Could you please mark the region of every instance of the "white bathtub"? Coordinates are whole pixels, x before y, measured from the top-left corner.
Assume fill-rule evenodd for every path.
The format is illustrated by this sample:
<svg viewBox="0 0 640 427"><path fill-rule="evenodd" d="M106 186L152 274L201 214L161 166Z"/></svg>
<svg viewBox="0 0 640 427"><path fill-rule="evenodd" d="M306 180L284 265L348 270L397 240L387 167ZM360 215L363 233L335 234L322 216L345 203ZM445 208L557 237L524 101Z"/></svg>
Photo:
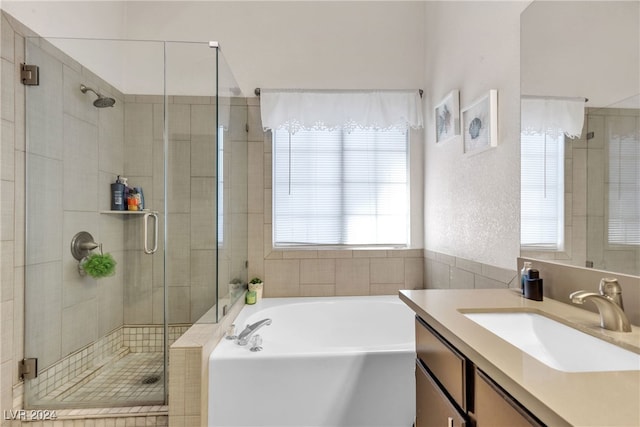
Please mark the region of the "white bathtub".
<svg viewBox="0 0 640 427"><path fill-rule="evenodd" d="M263 351L255 352L224 339L211 354L209 386L209 427L355 426L368 427L411 427L415 413L415 381L414 376L415 356L413 312L395 296L369 296L365 297L298 298L282 298L264 299L257 304L243 308L235 322L239 333L246 325L270 317L273 323L260 329Z"/></svg>

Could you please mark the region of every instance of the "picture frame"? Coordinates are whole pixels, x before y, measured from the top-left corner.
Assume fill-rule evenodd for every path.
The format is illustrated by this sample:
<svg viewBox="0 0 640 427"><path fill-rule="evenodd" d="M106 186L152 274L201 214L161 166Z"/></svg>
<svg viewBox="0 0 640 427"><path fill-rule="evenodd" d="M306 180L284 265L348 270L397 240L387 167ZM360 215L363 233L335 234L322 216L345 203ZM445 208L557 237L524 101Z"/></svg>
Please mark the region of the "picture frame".
<svg viewBox="0 0 640 427"><path fill-rule="evenodd" d="M485 95L475 101L463 110L461 114L462 118L461 133L463 137L463 153L468 154L480 152L497 146L498 142L498 135L497 98L498 94L497 90L492 89Z"/></svg>
<svg viewBox="0 0 640 427"><path fill-rule="evenodd" d="M434 109L434 118L436 138L436 143L441 143L460 135L460 118L459 95L459 90L453 90L448 93Z"/></svg>

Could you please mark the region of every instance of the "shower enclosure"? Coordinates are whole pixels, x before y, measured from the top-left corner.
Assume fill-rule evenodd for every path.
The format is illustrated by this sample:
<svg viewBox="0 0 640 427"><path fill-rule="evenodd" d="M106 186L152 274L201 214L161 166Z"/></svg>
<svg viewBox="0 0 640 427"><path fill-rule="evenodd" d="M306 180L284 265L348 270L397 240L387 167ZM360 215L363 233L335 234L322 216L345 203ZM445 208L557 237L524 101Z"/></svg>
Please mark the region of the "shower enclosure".
<svg viewBox="0 0 640 427"><path fill-rule="evenodd" d="M218 321L246 284L247 236L247 181L246 104L217 43L45 38L26 38L26 65L38 66L38 84L26 86L26 110L25 387L26 408L68 408L159 405L167 402L168 346L196 321ZM120 177L128 179L132 201L131 210L113 210L111 185ZM115 270L96 275L88 260L104 260L108 253L116 263ZM143 200L142 210L133 210ZM126 194L117 194L126 203Z"/></svg>

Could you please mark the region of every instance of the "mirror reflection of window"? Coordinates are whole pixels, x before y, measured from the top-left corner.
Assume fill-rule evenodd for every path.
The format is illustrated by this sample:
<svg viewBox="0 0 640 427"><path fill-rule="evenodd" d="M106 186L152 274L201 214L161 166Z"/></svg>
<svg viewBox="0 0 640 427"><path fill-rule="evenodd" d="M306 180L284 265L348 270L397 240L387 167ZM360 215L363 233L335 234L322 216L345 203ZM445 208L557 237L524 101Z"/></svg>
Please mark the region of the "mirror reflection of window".
<svg viewBox="0 0 640 427"><path fill-rule="evenodd" d="M611 116L605 118L605 126L607 131L609 167L608 198L608 245L640 245L640 129L637 116Z"/></svg>
<svg viewBox="0 0 640 427"><path fill-rule="evenodd" d="M564 135L560 133L525 132L521 133L521 246L529 250L552 250L561 251L564 247Z"/></svg>
<svg viewBox="0 0 640 427"><path fill-rule="evenodd" d="M565 194L564 169L565 161L564 157L565 137L579 138L584 124L585 98L523 96L521 100L521 248L526 250L551 251L565 251L565 223L564 212Z"/></svg>

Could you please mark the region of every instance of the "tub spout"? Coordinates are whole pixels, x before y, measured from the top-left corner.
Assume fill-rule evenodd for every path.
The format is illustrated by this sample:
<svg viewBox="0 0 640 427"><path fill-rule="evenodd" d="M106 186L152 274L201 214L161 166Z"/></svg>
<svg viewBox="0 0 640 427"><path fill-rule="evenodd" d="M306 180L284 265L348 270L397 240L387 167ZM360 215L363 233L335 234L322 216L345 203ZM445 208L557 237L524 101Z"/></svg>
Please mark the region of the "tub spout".
<svg viewBox="0 0 640 427"><path fill-rule="evenodd" d="M237 344L242 346L246 345L254 334L262 327L266 325L270 325L273 321L269 318L267 318L254 323L247 326L238 336Z"/></svg>

